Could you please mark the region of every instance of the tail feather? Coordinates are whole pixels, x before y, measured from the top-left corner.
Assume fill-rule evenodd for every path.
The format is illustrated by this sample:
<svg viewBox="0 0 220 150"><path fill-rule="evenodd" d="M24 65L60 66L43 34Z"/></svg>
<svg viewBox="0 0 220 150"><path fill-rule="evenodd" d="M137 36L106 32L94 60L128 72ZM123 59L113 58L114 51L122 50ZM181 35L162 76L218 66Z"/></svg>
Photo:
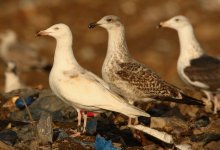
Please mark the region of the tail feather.
<svg viewBox="0 0 220 150"><path fill-rule="evenodd" d="M127 112L126 110L127 115L136 116L150 117L150 115L144 111L135 106L131 104L129 104L129 106L123 109L127 109Z"/></svg>
<svg viewBox="0 0 220 150"><path fill-rule="evenodd" d="M186 95L182 93L182 99L178 99L167 97L160 98L162 97L157 98L157 100L165 101L169 101L172 102L185 104L190 105L205 106L204 102L200 100L194 98Z"/></svg>
<svg viewBox="0 0 220 150"><path fill-rule="evenodd" d="M192 105L205 106L204 102L200 100L194 98L186 95L184 94L182 94L183 98L182 100L185 104Z"/></svg>

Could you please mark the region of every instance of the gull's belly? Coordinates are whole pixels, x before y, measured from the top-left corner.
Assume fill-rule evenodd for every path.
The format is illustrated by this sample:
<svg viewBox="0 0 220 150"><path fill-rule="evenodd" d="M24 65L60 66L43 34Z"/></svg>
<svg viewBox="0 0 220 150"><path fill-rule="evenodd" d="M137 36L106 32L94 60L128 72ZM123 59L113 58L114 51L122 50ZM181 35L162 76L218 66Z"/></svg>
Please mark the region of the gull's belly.
<svg viewBox="0 0 220 150"><path fill-rule="evenodd" d="M95 94L97 93L91 93L89 87L86 86L83 82L79 80L75 80L69 81L69 79L55 76L50 76L49 82L50 84L51 89L55 94L57 96L66 103L71 106L78 109L88 111L92 111L99 112L103 110L95 106L97 104L92 105L91 103L96 95Z"/></svg>

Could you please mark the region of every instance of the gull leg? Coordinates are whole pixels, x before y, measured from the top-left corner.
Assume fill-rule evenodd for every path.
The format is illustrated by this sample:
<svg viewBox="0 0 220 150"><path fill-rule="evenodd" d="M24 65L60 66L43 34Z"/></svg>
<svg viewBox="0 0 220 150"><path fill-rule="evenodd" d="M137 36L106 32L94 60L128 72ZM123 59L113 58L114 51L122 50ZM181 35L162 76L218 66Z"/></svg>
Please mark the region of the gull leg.
<svg viewBox="0 0 220 150"><path fill-rule="evenodd" d="M72 137L77 137L81 135L80 131L81 121L81 115L80 110L77 109L77 111L78 117L77 115L78 120L77 129L75 130L69 130L74 133L73 134L69 136Z"/></svg>
<svg viewBox="0 0 220 150"><path fill-rule="evenodd" d="M218 106L218 99L216 95L215 95L213 99L213 113L216 114L217 114L218 108L217 110Z"/></svg>
<svg viewBox="0 0 220 150"><path fill-rule="evenodd" d="M203 90L205 91L203 91L207 98L209 100L213 99L213 96L211 92L207 91Z"/></svg>
<svg viewBox="0 0 220 150"><path fill-rule="evenodd" d="M210 107L213 106L213 114L217 114L218 109L217 111L218 105L218 99L216 95L217 94L212 93L208 91L203 91L207 97L208 100L211 101L211 104L208 105L208 102L206 102L206 105Z"/></svg>
<svg viewBox="0 0 220 150"><path fill-rule="evenodd" d="M129 125L127 126L132 125L132 119L133 118L129 117L128 124ZM136 116L134 123L134 125L136 125L140 122L138 122L138 118Z"/></svg>
<svg viewBox="0 0 220 150"><path fill-rule="evenodd" d="M128 126L132 125L131 122L132 118L130 117L129 116L128 122Z"/></svg>
<svg viewBox="0 0 220 150"><path fill-rule="evenodd" d="M209 112L213 112L213 101L214 97L212 93L208 91L204 90L203 91L206 96L207 97L202 99L206 106L205 105L205 110Z"/></svg>
<svg viewBox="0 0 220 150"><path fill-rule="evenodd" d="M134 125L137 125L139 123L138 118L137 116L135 119Z"/></svg>
<svg viewBox="0 0 220 150"><path fill-rule="evenodd" d="M83 133L87 132L86 131L87 118L87 114L83 112L83 121L84 119L83 128Z"/></svg>
<svg viewBox="0 0 220 150"><path fill-rule="evenodd" d="M80 110L77 110L78 117L77 115L78 122L77 127L78 129L81 125L81 120L82 116L81 115Z"/></svg>

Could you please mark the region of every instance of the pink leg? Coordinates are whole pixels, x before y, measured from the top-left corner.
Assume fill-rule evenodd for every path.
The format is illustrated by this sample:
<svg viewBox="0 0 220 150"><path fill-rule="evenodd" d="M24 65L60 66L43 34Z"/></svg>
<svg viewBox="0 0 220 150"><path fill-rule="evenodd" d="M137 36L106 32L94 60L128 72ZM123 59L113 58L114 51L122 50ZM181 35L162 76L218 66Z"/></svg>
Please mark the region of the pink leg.
<svg viewBox="0 0 220 150"><path fill-rule="evenodd" d="M218 109L217 111L218 105L218 99L216 95L215 95L213 99L213 109L214 109L213 113L216 114L217 114Z"/></svg>
<svg viewBox="0 0 220 150"><path fill-rule="evenodd" d="M136 125L140 122L138 122L138 118L136 116L135 120L134 125Z"/></svg>
<svg viewBox="0 0 220 150"><path fill-rule="evenodd" d="M77 110L78 117L77 115L78 120L77 129L75 130L71 130L69 131L74 133L73 134L69 136L72 137L77 137L81 135L80 131L78 130L80 130L81 122L81 117L82 119L81 115L80 110Z"/></svg>
<svg viewBox="0 0 220 150"><path fill-rule="evenodd" d="M83 121L84 119L83 128L83 133L87 132L86 131L87 118L87 114L83 112Z"/></svg>
<svg viewBox="0 0 220 150"><path fill-rule="evenodd" d="M128 123L128 127L130 125L132 125L132 118L129 117ZM136 116L134 124L135 125L139 124L138 123L138 118Z"/></svg>
<svg viewBox="0 0 220 150"><path fill-rule="evenodd" d="M128 124L128 126L133 124L131 124L131 119L133 118L129 117Z"/></svg>
<svg viewBox="0 0 220 150"><path fill-rule="evenodd" d="M80 127L81 125L81 120L82 116L81 115L80 110L77 110L78 117L77 115L78 122L77 126Z"/></svg>

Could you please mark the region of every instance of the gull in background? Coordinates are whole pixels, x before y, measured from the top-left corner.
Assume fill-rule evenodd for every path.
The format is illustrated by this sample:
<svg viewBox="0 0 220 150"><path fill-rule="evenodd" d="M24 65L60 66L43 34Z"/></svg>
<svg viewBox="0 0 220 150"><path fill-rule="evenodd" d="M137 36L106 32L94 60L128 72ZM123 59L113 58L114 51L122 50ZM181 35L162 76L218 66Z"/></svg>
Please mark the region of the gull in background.
<svg viewBox="0 0 220 150"><path fill-rule="evenodd" d="M194 34L193 28L189 20L184 16L176 16L166 21L160 23L159 27L165 27L175 29L178 33L180 45L180 54L177 63L177 71L180 77L186 84L191 86L204 92L204 93L207 97L207 99L212 101L214 106L213 111L215 115L217 112L218 101L217 96L216 94L219 93L220 89L220 60L214 57L208 56L203 50L197 40Z"/></svg>
<svg viewBox="0 0 220 150"><path fill-rule="evenodd" d="M75 108L78 113L78 128L81 124L81 115L80 110L86 111L101 112L106 110L110 111L114 111L125 115L129 117L134 118L141 116L149 117L149 115L143 111L136 107L126 102L125 100L115 93L111 91L107 83L94 74L81 67L76 60L73 53L72 46L72 33L70 29L67 25L63 24L55 24L47 29L36 33L40 36L45 35L55 38L57 43L56 46L53 65L49 77L49 83L52 90L59 98L71 106ZM83 132L85 132L86 123L87 119L87 115L83 115L84 123L83 128Z"/></svg>
<svg viewBox="0 0 220 150"><path fill-rule="evenodd" d="M102 67L102 76L104 80L108 83L111 89L119 94L129 100L129 103L133 103L136 101L144 101L146 102L154 100L166 101L170 101L179 103L183 103L193 105L203 105L203 102L195 99L184 94L181 90L174 86L168 83L163 80L152 70L146 66L138 62L132 58L128 51L125 36L125 30L123 25L120 20L117 16L110 15L102 18L98 21L89 25L89 28L93 28L99 26L106 29L108 33L108 41L107 54Z"/></svg>
<svg viewBox="0 0 220 150"><path fill-rule="evenodd" d="M14 90L25 88L25 85L21 83L21 82L17 73L17 69L16 64L15 62L8 62L7 64L7 68L4 74L5 74L5 87L4 92L10 92Z"/></svg>
<svg viewBox="0 0 220 150"><path fill-rule="evenodd" d="M34 69L46 70L50 69L50 64L48 64L47 60L39 55L39 54L36 49L34 49L30 46L24 43L18 42L17 35L13 30L8 30L4 32L6 33L1 33L0 36L1 41L0 48L0 57L3 61L6 64L11 61L15 62L19 70L26 71L28 71Z"/></svg>

